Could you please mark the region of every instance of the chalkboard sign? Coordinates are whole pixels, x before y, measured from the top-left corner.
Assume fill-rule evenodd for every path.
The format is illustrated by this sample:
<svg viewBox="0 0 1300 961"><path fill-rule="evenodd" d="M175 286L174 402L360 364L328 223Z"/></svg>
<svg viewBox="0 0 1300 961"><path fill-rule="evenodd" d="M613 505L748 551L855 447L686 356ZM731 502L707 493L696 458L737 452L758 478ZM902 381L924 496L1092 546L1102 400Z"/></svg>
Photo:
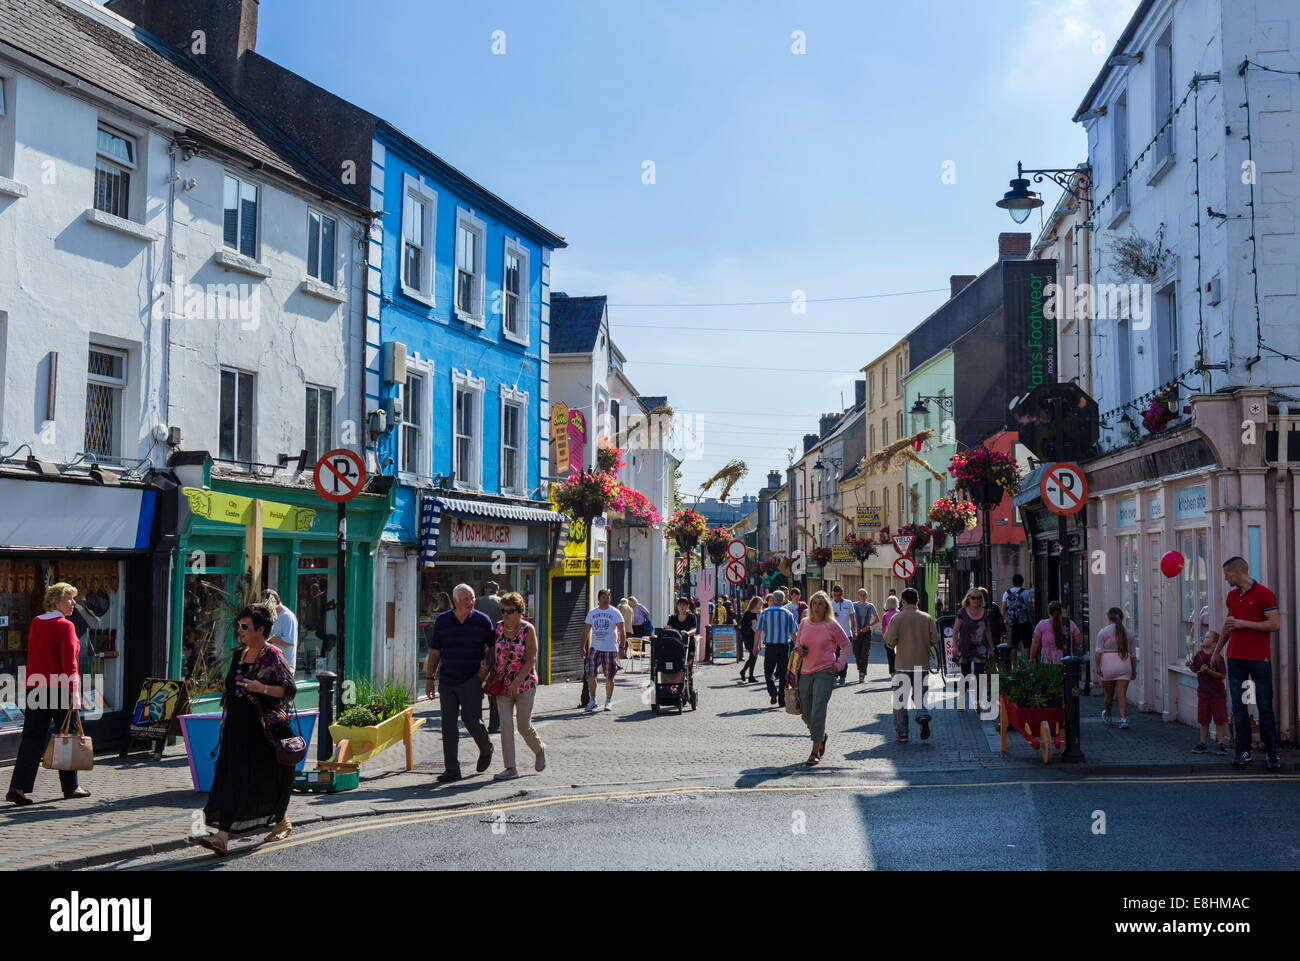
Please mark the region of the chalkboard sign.
<svg viewBox="0 0 1300 961"><path fill-rule="evenodd" d="M715 659L720 656L732 656L739 659L737 628L733 626L716 625L712 629L713 655Z"/></svg>

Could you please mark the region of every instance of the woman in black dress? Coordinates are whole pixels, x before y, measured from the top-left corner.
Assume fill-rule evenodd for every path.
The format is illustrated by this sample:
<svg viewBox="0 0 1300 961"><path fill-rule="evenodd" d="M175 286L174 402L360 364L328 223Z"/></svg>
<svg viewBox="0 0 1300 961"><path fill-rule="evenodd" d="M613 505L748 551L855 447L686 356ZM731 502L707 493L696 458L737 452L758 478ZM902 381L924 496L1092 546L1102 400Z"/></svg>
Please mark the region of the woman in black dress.
<svg viewBox="0 0 1300 961"><path fill-rule="evenodd" d="M742 617L740 628L740 642L748 660L741 666L740 679L744 683L746 671L749 675L749 682L756 682L754 671L757 659L757 651L755 643L755 633L754 626L762 607L762 600L756 596L750 600Z"/></svg>
<svg viewBox="0 0 1300 961"><path fill-rule="evenodd" d="M204 813L207 825L217 825L217 834L200 837L199 842L224 855L230 836L274 826L266 842L282 840L293 832L287 813L293 777L293 767L279 763L271 739L292 736L287 707L296 692L292 673L283 656L267 639L275 618L264 604L252 604L239 612L236 625L242 644L233 654L226 681L223 705L225 712L214 781Z"/></svg>

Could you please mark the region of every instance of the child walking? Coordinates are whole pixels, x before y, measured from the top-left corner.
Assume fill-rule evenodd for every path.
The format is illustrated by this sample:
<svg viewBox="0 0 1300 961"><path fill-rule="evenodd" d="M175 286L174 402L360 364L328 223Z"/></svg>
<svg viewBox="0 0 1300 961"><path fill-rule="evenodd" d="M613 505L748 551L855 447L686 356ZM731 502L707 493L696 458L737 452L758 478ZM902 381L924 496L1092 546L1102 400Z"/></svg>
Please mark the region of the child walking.
<svg viewBox="0 0 1300 961"><path fill-rule="evenodd" d="M1197 711L1200 730L1200 741L1193 749L1194 753L1202 754L1208 751L1209 722L1213 719L1217 738L1219 755L1226 756L1230 753L1226 741L1226 732L1228 712L1228 700L1225 682L1227 667L1221 656L1213 656L1219 634L1209 629L1203 637L1200 651L1191 659L1185 662L1187 667L1198 676L1198 704Z"/></svg>

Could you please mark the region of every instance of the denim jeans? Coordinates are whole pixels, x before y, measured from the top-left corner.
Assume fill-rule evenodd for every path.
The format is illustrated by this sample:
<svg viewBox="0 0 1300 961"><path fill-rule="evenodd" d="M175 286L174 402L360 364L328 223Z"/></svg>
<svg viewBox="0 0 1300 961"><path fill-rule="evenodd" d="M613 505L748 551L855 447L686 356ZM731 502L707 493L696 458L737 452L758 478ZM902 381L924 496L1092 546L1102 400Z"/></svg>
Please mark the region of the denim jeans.
<svg viewBox="0 0 1300 961"><path fill-rule="evenodd" d="M929 672L923 668L917 668L910 671L899 671L895 674L892 685L893 717L896 733L907 734L909 730L909 715L908 706L909 700L915 701L918 718L931 716L925 705L926 683Z"/></svg>
<svg viewBox="0 0 1300 961"><path fill-rule="evenodd" d="M776 696L779 702L783 701L786 684L786 677L789 661L790 644L766 644L764 652L764 669L768 692L770 696Z"/></svg>
<svg viewBox="0 0 1300 961"><path fill-rule="evenodd" d="M1252 748L1252 732L1249 706L1243 699L1243 687L1246 680L1254 681L1254 700L1258 709L1261 738L1266 750L1276 751L1279 744L1273 705L1273 686L1271 662L1227 658L1227 684L1231 700L1237 753L1248 751Z"/></svg>

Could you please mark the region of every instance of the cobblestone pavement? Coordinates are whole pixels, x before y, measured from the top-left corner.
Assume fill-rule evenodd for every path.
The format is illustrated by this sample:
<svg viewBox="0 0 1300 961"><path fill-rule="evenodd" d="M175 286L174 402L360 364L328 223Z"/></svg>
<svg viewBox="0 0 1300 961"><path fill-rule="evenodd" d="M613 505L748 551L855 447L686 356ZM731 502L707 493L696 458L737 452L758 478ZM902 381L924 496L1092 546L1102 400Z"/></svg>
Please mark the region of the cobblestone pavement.
<svg viewBox="0 0 1300 961"><path fill-rule="evenodd" d="M578 684L564 682L539 689L533 721L548 749L548 769L534 774L529 750L518 741L520 780L494 783L490 776L501 769L499 741L490 769L474 776L475 747L462 730L460 754L465 780L443 787L432 780L443 769L437 700L419 702L416 713L429 719L415 734L415 771L406 773L401 744L364 764L360 789L332 795L294 795L289 815L296 824L368 814L496 802L508 797L607 787L710 780L747 785L789 776L900 778L931 771L970 771L973 776L1042 769L1040 756L1019 735L1009 735L1007 755L999 754L996 724L971 711L935 710L931 739L921 742L914 723L910 743L898 744L893 735L888 676L882 663L872 662L867 682L836 688L829 704L827 752L821 765L811 772L802 767L810 742L801 719L771 705L763 684L737 684L737 667L728 662L696 668L700 711L655 715L650 711L645 671L619 674L612 711L588 715L576 709ZM54 773L41 770L30 808L0 807L0 869L84 867L187 845L206 797L193 791L183 746L174 746L157 762L145 754L104 757L81 780L93 795L85 800L62 801ZM1100 697L1083 699L1081 737L1087 763L1067 766L1054 759L1049 769L1060 776L1224 770L1228 759L1191 754L1197 731L1152 715L1131 714L1129 730L1103 726L1100 716ZM1298 770L1296 751L1283 751L1284 768ZM1262 772L1263 758L1258 756L1251 767ZM0 767L0 778L7 784L10 770Z"/></svg>

